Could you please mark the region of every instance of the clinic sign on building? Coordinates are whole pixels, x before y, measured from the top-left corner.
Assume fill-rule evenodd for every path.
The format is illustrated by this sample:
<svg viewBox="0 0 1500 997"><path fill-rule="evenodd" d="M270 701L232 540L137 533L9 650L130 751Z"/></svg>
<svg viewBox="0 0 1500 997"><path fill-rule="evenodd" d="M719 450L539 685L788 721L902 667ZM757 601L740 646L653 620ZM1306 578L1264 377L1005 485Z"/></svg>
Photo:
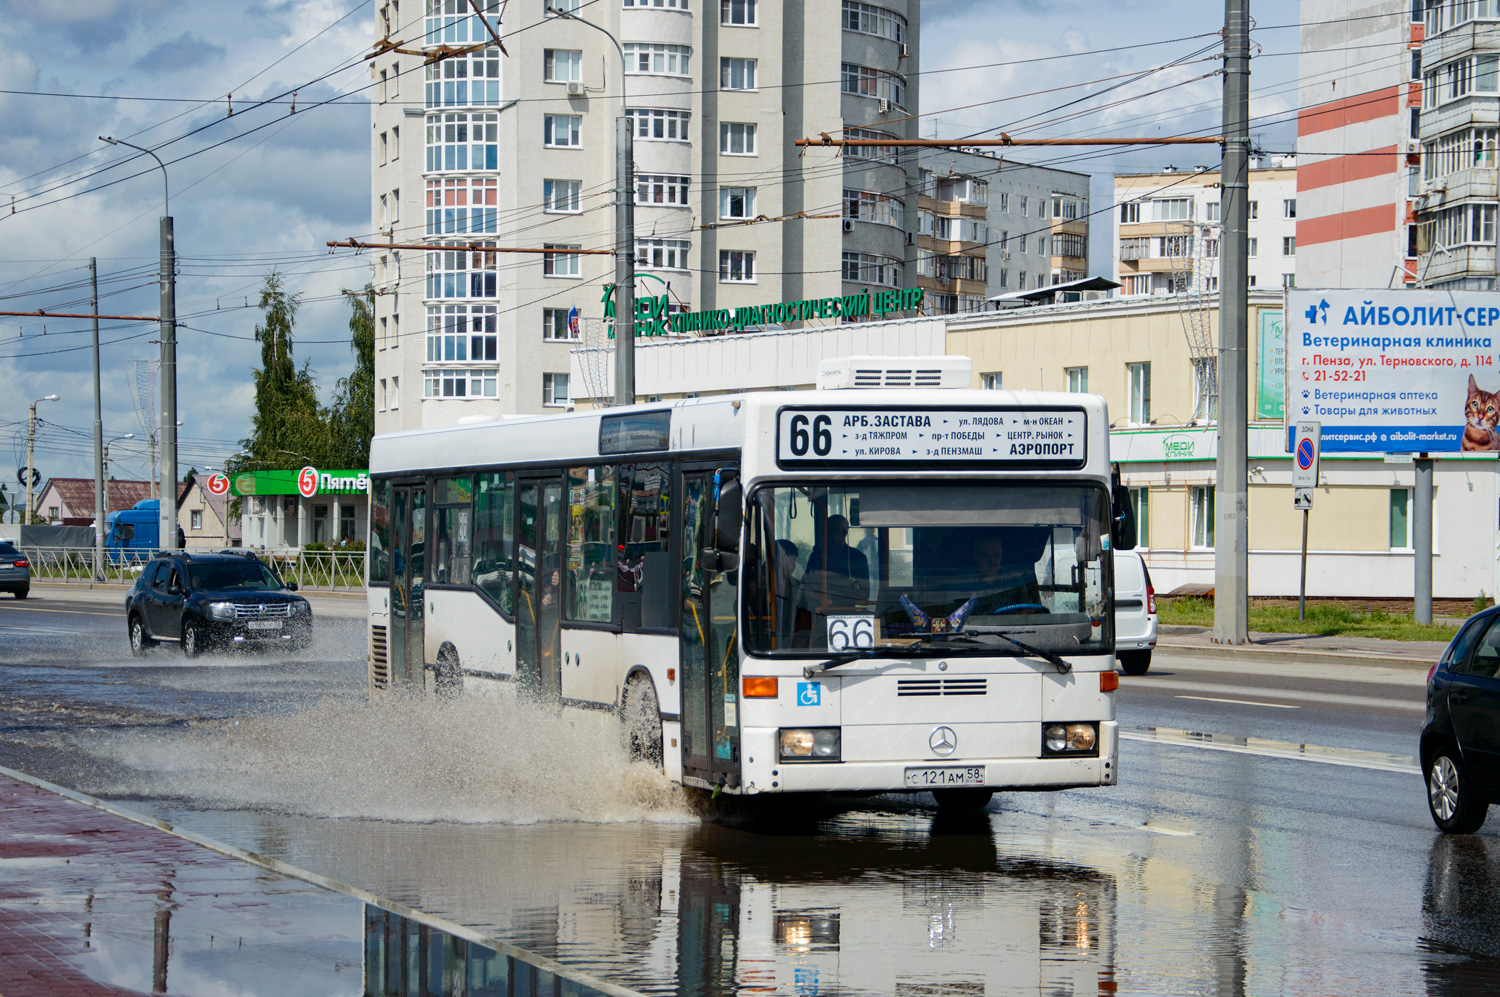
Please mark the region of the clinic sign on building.
<svg viewBox="0 0 1500 997"><path fill-rule="evenodd" d="M1289 451L1291 427L1297 422L1320 421L1324 452L1500 452L1500 369L1496 344L1500 337L1500 297L1492 292L1463 291L1289 289L1286 322L1287 357L1285 403Z"/></svg>

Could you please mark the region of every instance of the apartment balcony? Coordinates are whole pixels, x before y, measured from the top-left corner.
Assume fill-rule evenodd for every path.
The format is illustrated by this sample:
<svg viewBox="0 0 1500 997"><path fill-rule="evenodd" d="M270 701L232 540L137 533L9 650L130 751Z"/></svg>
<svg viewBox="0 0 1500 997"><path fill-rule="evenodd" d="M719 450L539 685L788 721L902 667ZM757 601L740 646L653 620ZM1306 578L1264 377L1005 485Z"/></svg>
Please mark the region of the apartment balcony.
<svg viewBox="0 0 1500 997"><path fill-rule="evenodd" d="M1429 263L1425 257L1418 262L1418 273L1422 275L1423 283L1429 286L1439 282L1468 276L1494 279L1497 274L1497 250L1495 246L1467 245L1450 249L1445 253L1441 251L1434 252Z"/></svg>
<svg viewBox="0 0 1500 997"><path fill-rule="evenodd" d="M954 200L939 200L924 194L918 196L918 210L923 210L950 217L961 217L979 219L984 219L987 215L987 205Z"/></svg>
<svg viewBox="0 0 1500 997"><path fill-rule="evenodd" d="M1187 257L1144 257L1133 261L1121 260L1121 272L1130 274L1151 273L1170 273L1176 270L1185 271L1191 267L1192 260ZM1072 269L1086 269L1086 267L1068 267Z"/></svg>
<svg viewBox="0 0 1500 997"><path fill-rule="evenodd" d="M1500 23L1492 21L1478 21L1465 24L1423 39L1421 60L1424 67L1442 65L1465 54L1500 51Z"/></svg>
<svg viewBox="0 0 1500 997"><path fill-rule="evenodd" d="M1477 200L1493 202L1500 198L1500 186L1497 182L1497 169L1493 166L1480 166L1455 172L1428 182L1431 192L1423 207L1424 211L1453 206L1466 200ZM1435 189L1434 184L1442 186L1442 190Z"/></svg>
<svg viewBox="0 0 1500 997"><path fill-rule="evenodd" d="M1470 124L1493 126L1500 122L1500 98L1495 94L1471 94L1435 108L1422 111L1420 125L1422 135L1428 137L1437 136Z"/></svg>
<svg viewBox="0 0 1500 997"><path fill-rule="evenodd" d="M1117 235L1119 239L1136 238L1170 235L1180 235L1185 234L1188 222L1180 221L1172 222L1119 223Z"/></svg>
<svg viewBox="0 0 1500 997"><path fill-rule="evenodd" d="M1087 271L1087 260L1081 257L1065 256L1059 256L1053 255L1051 259L1051 268L1055 270L1061 269L1066 270Z"/></svg>
<svg viewBox="0 0 1500 997"><path fill-rule="evenodd" d="M1083 219L1064 220L1054 219L1052 223L1051 230L1054 235L1071 235L1088 236L1088 222ZM1121 225L1122 229L1135 227Z"/></svg>

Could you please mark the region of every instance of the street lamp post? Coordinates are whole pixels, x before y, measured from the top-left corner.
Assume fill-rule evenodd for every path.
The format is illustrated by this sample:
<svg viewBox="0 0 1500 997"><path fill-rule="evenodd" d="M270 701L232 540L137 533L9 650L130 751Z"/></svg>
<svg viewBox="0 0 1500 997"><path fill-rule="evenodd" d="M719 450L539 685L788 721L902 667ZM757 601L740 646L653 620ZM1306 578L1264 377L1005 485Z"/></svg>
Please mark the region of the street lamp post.
<svg viewBox="0 0 1500 997"><path fill-rule="evenodd" d="M27 457L27 469L25 475L26 497L26 516L23 525L31 525L31 521L34 514L33 478L35 474L34 465L34 443L36 419L36 405L42 401L56 401L60 397L55 394L49 394L30 403L30 412L28 428Z"/></svg>
<svg viewBox="0 0 1500 997"><path fill-rule="evenodd" d="M106 519L109 511L109 496L108 492L109 476L108 464L109 460L109 446L117 441L135 438L133 432L112 438L103 444L102 449L101 467L103 480L102 490L103 496L104 515Z"/></svg>
<svg viewBox="0 0 1500 997"><path fill-rule="evenodd" d="M615 309L615 351L613 400L615 405L627 405L635 402L635 375L634 230L633 133L626 107L626 63L622 45L608 30L565 11L549 7L548 13L595 29L606 35L619 51L621 68L620 115L616 122L616 266L614 299Z"/></svg>
<svg viewBox="0 0 1500 997"><path fill-rule="evenodd" d="M176 547L178 503L177 492L177 404L175 318L175 259L173 221L169 207L168 175L164 164L154 151L123 140L100 136L100 140L109 144L126 146L151 156L163 172L164 196L164 212L160 222L160 245L161 357L160 388L161 394L160 441L162 449L162 482L159 521L159 544L163 547Z"/></svg>

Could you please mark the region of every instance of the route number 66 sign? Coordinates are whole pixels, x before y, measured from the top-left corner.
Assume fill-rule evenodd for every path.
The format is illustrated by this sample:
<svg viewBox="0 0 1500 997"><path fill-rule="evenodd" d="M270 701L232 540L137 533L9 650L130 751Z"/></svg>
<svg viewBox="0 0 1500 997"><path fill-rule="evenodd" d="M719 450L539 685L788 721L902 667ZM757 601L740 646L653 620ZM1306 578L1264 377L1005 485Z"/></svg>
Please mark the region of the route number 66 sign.
<svg viewBox="0 0 1500 997"><path fill-rule="evenodd" d="M827 646L830 651L845 651L873 648L875 641L875 615L837 615L827 617Z"/></svg>

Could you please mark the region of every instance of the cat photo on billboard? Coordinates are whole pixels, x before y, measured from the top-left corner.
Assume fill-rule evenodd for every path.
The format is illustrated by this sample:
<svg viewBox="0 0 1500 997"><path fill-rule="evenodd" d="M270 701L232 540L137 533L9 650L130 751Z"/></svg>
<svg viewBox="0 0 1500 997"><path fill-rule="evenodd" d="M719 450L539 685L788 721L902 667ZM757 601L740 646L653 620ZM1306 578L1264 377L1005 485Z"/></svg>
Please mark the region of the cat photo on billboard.
<svg viewBox="0 0 1500 997"><path fill-rule="evenodd" d="M1500 392L1488 392L1479 388L1473 374L1469 376L1467 399L1465 407L1465 424L1460 447L1464 451L1493 451L1500 450L1500 404Z"/></svg>

